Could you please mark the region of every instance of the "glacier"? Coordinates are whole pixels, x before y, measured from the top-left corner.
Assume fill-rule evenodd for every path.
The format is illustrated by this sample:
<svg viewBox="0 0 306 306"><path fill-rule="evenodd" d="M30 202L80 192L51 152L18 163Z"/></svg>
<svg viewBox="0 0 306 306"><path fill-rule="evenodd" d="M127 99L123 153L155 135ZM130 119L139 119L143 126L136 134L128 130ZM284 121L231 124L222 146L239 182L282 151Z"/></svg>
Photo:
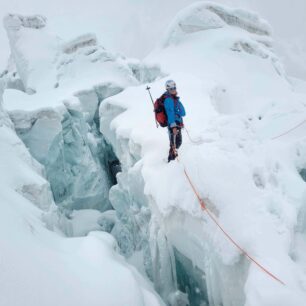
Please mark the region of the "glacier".
<svg viewBox="0 0 306 306"><path fill-rule="evenodd" d="M45 166L47 178L51 185L55 202L67 210L86 208L98 209L104 211L111 208L108 198L108 189L112 186L113 179L110 164L117 160L99 132L98 107L102 100L123 90L126 86L136 84L142 79L145 74L149 81L158 74L159 68L146 66L134 61L129 61L111 54L98 44L93 34L83 35L71 41L59 43L59 38L48 34L46 22L44 18L40 16L29 17L30 22L24 22L25 18L18 15L12 15L5 18L4 22L13 51L10 66L13 71L8 70L4 77L8 87L5 94L5 103L15 126L16 131L35 158ZM38 52L49 58L48 64L41 65L41 59L27 49L32 47L23 42L31 33L34 38L33 43L39 46ZM15 80L18 74L22 86L18 89L15 85L10 88L9 84L14 84L12 77L15 73ZM44 74L44 78L38 77ZM19 89L24 87L25 91Z"/></svg>
<svg viewBox="0 0 306 306"><path fill-rule="evenodd" d="M202 1L182 10L173 21L161 42L143 62L157 64L168 74L168 78L176 80L184 104L187 110L186 128L190 131L191 139L201 139L197 144L185 137L185 144L180 151L180 164L165 165L162 160L161 152L167 153L168 139L162 129L155 129L148 98L144 86L129 88L117 95L106 99L100 106L101 131L111 144L122 165L122 173L118 174L119 184L110 190L110 198L116 210L120 207L119 219L134 238L134 252L139 253L139 241L149 241L150 246L143 245L143 264L161 296L169 303L177 289L188 294L190 305L303 305L305 297L303 274L300 261L291 253L292 244L298 243L297 249L303 248L298 229L305 196L305 185L298 173L305 161L305 142L301 136L305 133L305 125L279 140L270 140L305 119L305 96L294 90L294 84L287 76L278 57L274 52L270 26L255 14ZM287 283L285 287L271 279L239 253L226 239L202 212L196 198L184 176L183 167L187 168L200 194L222 224L243 247ZM133 184L137 181L131 177L141 177L146 200L138 204L142 196ZM167 78L150 83L153 92L157 95ZM150 223L142 210L150 210ZM138 231L142 224L147 224L146 230ZM126 242L126 232L118 241ZM148 102L135 105L136 100Z"/></svg>
<svg viewBox="0 0 306 306"><path fill-rule="evenodd" d="M1 246L0 305L72 305L114 305L120 305L127 303L131 305L148 306L163 305L162 301L154 292L150 285L135 269L128 265L118 253L118 247L115 241L109 234L98 231L92 231L87 237L77 238L65 238L63 234L49 231L43 221L43 216L54 204L50 186L44 177L44 167L31 156L28 150L16 134L13 124L8 115L2 108L2 99L3 83L0 81L0 144L0 181L1 191L0 195L1 209L0 236ZM121 288L119 296L116 288Z"/></svg>
<svg viewBox="0 0 306 306"><path fill-rule="evenodd" d="M303 305L306 297L305 218L306 143L304 139L306 125L301 125L288 134L275 138L305 120L306 85L288 76L273 48L274 42L270 25L255 13L210 2L197 2L179 12L154 50L142 61L111 53L101 46L93 33L87 33L67 42L50 31L46 18L40 15L26 16L11 14L3 20L12 51L7 68L0 76L0 82L6 87L0 107L0 126L5 125L2 142L8 151L2 150L3 173L11 173L12 185L2 184L14 198L3 202L20 218L27 220L25 224L3 224L3 242L9 227L16 235L8 250L18 243L17 232L23 232L26 261L39 277L47 261L52 261L52 266L44 272L42 285L57 292L57 266L68 265L61 273L62 284L71 283L70 287L49 302L43 289L38 297L31 293L31 283L23 287L20 296L3 295L4 303L15 306L23 297L30 306L36 297L42 305L102 304L109 305L198 305L223 306ZM187 110L186 131L179 161L168 164L163 161L168 149L167 132L155 127L151 103L145 89L149 83L155 97L161 93L165 81L170 78L176 80L181 98ZM188 170L194 184L210 210L237 242L261 263L286 283L284 287L261 271L235 248L203 212L183 173ZM19 263L22 274L16 276L7 271L5 275L23 278L28 272ZM36 266L30 259L38 256L42 258ZM119 295L114 288L125 288ZM14 289L21 286L13 282Z"/></svg>

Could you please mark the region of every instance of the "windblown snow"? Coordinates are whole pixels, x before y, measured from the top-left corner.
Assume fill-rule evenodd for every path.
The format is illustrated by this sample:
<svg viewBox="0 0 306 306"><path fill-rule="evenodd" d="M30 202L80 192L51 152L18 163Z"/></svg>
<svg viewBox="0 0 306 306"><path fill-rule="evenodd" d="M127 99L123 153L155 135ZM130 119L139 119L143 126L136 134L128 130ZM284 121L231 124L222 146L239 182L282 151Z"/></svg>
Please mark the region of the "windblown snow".
<svg viewBox="0 0 306 306"><path fill-rule="evenodd" d="M306 297L305 225L306 173L305 109L306 105L306 83L288 77L273 47L272 29L269 24L254 13L209 2L197 2L179 12L154 50L142 61L111 53L100 45L94 33L87 33L67 42L49 31L47 20L42 16L8 15L4 21L11 49L8 67L0 77L0 124L1 134L0 165L1 203L0 304L5 306L34 305L146 305L275 306L304 305ZM149 85L155 98L160 96L166 79L174 79L187 112L183 145L179 152L179 162L165 163L169 144L166 130L155 126L151 102L145 88ZM261 264L284 282L284 287L247 259L224 235L202 209L184 174L185 169L209 209L228 233Z"/></svg>

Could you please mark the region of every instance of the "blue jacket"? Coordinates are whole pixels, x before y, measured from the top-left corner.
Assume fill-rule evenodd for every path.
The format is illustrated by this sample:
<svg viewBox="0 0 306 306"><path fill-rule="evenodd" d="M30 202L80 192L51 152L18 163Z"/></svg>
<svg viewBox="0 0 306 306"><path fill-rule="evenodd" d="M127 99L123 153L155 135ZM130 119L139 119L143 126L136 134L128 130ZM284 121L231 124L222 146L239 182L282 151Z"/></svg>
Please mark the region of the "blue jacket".
<svg viewBox="0 0 306 306"><path fill-rule="evenodd" d="M171 127L175 127L175 126L183 124L183 119L182 117L186 115L186 113L184 107L179 98L180 97L176 97L176 99L172 96L170 94L166 93L166 98L164 101L164 105L167 116L168 122L168 126Z"/></svg>

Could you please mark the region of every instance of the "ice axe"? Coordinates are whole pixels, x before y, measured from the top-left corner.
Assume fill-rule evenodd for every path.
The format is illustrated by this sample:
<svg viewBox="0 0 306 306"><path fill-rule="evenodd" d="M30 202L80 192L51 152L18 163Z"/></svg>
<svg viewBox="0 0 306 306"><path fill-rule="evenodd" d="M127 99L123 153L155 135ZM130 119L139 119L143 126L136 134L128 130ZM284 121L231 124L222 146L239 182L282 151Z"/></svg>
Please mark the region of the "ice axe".
<svg viewBox="0 0 306 306"><path fill-rule="evenodd" d="M154 101L150 91L151 88L148 86L147 85L146 89L148 92L153 106L153 110L155 113L154 106ZM156 117L155 120L156 125L157 129L159 126L157 120L156 122Z"/></svg>

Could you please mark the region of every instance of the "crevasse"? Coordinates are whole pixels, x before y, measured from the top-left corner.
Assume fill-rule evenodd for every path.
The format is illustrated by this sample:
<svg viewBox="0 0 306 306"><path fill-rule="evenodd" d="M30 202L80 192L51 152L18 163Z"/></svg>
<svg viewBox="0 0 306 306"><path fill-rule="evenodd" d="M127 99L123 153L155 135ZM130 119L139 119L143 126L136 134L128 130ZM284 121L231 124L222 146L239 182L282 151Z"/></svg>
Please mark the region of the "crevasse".
<svg viewBox="0 0 306 306"><path fill-rule="evenodd" d="M234 265L225 267L215 253L211 244L205 240L210 238L203 227L203 219L182 212L178 209L172 209L170 214L166 217L160 215L158 208L153 198L145 193L145 184L142 173L141 148L130 139L118 136L110 123L121 113L125 110L112 105L111 99L101 105L100 109L101 131L113 148L122 165L122 172L117 174L118 184L112 187L110 191L110 200L118 217L118 221L111 232L117 240L122 251L131 263L135 264L140 271L145 271L146 275L153 281L155 288L161 295L165 301L171 305L219 305L226 301L226 305L244 305L245 299L243 292L244 281L249 264L243 257ZM236 282L235 286L229 286L231 278L240 279L240 283Z"/></svg>

